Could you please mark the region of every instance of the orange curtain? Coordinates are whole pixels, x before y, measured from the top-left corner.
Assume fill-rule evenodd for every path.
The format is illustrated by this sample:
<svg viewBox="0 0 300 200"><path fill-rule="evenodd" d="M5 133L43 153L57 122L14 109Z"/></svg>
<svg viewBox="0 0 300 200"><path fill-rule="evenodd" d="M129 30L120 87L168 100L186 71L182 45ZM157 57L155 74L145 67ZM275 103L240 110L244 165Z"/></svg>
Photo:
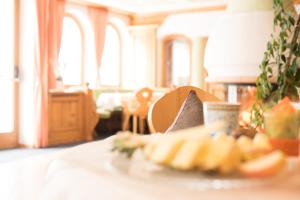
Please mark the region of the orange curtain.
<svg viewBox="0 0 300 200"><path fill-rule="evenodd" d="M95 46L96 55L97 73L97 86L99 82L99 77L98 68L100 67L102 54L103 52L104 45L105 33L107 22L107 17L108 13L107 9L96 7L88 7L88 11L94 34Z"/></svg>
<svg viewBox="0 0 300 200"><path fill-rule="evenodd" d="M37 10L38 32L38 49L36 55L38 63L36 65L36 71L39 77L38 83L36 84L35 93L35 103L37 107L36 112L37 127L36 128L36 138L35 147L43 147L47 146L48 142L48 112L47 108L48 102L48 92L50 88L55 88L56 84L55 79L55 72L54 72L57 62L62 32L62 28L64 13L64 8L65 4L64 0L36 0Z"/></svg>

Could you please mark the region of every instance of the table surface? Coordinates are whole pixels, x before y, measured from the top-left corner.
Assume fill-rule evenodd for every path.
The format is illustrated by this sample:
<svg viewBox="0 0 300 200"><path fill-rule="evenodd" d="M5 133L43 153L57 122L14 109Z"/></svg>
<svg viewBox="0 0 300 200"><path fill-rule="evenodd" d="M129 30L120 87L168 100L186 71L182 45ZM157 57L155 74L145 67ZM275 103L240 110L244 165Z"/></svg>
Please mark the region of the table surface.
<svg viewBox="0 0 300 200"><path fill-rule="evenodd" d="M174 188L167 186L161 186L154 182L148 182L146 178L144 182L137 181L133 178L120 175L107 170L106 162L111 159L113 155L110 150L112 137L101 141L93 142L82 145L54 154L47 156L33 158L8 164L0 165L0 193L1 199L32 200L38 199L45 200L61 199L66 200L70 199L75 200L86 199L90 200L97 199L164 199L168 198L175 199L216 199L220 200L235 199L268 199L277 200L281 199L296 200L300 200L300 171L282 181L269 185L257 187L238 189L208 190L192 190L184 188Z"/></svg>

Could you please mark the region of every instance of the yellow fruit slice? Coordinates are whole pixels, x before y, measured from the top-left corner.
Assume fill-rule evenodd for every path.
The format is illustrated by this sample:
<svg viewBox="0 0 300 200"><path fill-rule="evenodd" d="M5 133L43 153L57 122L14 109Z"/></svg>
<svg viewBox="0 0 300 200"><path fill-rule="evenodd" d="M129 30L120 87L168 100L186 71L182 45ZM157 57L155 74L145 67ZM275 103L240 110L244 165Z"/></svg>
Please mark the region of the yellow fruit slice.
<svg viewBox="0 0 300 200"><path fill-rule="evenodd" d="M266 135L261 133L257 133L254 138L253 141L253 149L262 150L271 150L272 148L272 147L267 136Z"/></svg>
<svg viewBox="0 0 300 200"><path fill-rule="evenodd" d="M209 137L205 138L199 139L192 140L194 139L187 140L181 147L178 151L177 154L171 164L175 169L186 170L190 170L192 169L196 166L197 162L196 164L197 159L205 149L210 139Z"/></svg>
<svg viewBox="0 0 300 200"><path fill-rule="evenodd" d="M146 157L146 158L150 159L152 154L154 151L156 147L156 143L152 142L148 144L144 147L144 153Z"/></svg>
<svg viewBox="0 0 300 200"><path fill-rule="evenodd" d="M241 154L241 160L246 161L246 160L250 160L253 157L251 152L253 148L252 143L252 139L248 138L250 137L244 136L242 136L237 139L237 144L240 150Z"/></svg>
<svg viewBox="0 0 300 200"><path fill-rule="evenodd" d="M242 136L237 139L237 143L239 147L242 152L248 152L252 147L252 140L248 137L246 136Z"/></svg>
<svg viewBox="0 0 300 200"><path fill-rule="evenodd" d="M167 164L165 165L171 164L171 163L175 156L177 152L181 146L183 144L184 140L180 138L165 138L167 139L163 139L157 143L150 157L150 160L160 164Z"/></svg>
<svg viewBox="0 0 300 200"><path fill-rule="evenodd" d="M228 156L232 150L235 140L231 137L222 135L220 136L215 137L209 145L206 156L205 157L202 163L202 167L201 164L201 162L199 167L203 169L204 170L213 170L217 169Z"/></svg>
<svg viewBox="0 0 300 200"><path fill-rule="evenodd" d="M238 146L235 141L229 140L229 145L227 155L224 159L220 164L219 168L218 169L221 174L227 174L231 173L237 169L240 163L241 159L241 154Z"/></svg>
<svg viewBox="0 0 300 200"><path fill-rule="evenodd" d="M239 169L242 174L249 177L264 177L274 175L280 171L283 167L285 165L286 161L285 155L280 151L275 151L273 152L268 154L255 160L249 161L241 165Z"/></svg>

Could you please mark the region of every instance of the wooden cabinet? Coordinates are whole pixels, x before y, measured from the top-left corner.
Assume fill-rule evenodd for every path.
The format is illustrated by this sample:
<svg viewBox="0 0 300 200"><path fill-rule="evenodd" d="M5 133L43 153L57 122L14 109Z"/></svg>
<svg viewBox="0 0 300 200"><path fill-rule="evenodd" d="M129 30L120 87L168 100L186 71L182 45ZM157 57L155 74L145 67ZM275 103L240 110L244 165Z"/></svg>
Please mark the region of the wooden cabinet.
<svg viewBox="0 0 300 200"><path fill-rule="evenodd" d="M84 113L84 93L77 92L77 93L53 92L49 94L48 121L49 132L48 133L48 144L51 145L70 143L82 141L85 139L84 130L84 120L85 122Z"/></svg>
<svg viewBox="0 0 300 200"><path fill-rule="evenodd" d="M79 92L53 91L49 91L48 108L48 146L61 144L65 144L83 141L89 141L93 139L93 135L94 129L99 119L99 117L96 111L96 106L93 98L93 94L91 90L87 89L84 91Z"/></svg>

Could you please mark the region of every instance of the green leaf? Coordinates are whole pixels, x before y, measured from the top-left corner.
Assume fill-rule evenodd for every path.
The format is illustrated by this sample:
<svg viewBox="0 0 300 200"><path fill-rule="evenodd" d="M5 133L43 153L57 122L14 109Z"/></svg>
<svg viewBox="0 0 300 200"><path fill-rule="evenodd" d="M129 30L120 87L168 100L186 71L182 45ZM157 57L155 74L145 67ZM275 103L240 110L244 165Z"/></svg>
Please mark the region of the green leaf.
<svg viewBox="0 0 300 200"><path fill-rule="evenodd" d="M283 52L287 49L286 46L287 45L282 45L281 48L282 53Z"/></svg>
<svg viewBox="0 0 300 200"><path fill-rule="evenodd" d="M297 95L298 97L298 91L296 87L295 86L291 86L289 89L288 93L290 93L293 100Z"/></svg>
<svg viewBox="0 0 300 200"><path fill-rule="evenodd" d="M260 64L259 68L261 72L256 81L257 91L256 95L257 101L261 103L260 105L265 105L266 103L271 106L274 105L285 96L290 96L294 98L298 98L297 87L300 87L300 69L298 69L297 61L300 56L300 47L299 34L300 30L299 19L295 20L292 15L285 11L283 0L273 0L274 14L274 31L271 35L271 39L267 44L263 59ZM263 114L262 116L263 109L257 109L257 107L253 106L253 114L251 114L251 118L252 124L263 124ZM279 72L275 83L271 83L271 78L272 78L274 69ZM262 106L261 108L266 106Z"/></svg>
<svg viewBox="0 0 300 200"><path fill-rule="evenodd" d="M297 68L296 75L295 74L295 79L297 82L300 81L300 68Z"/></svg>
<svg viewBox="0 0 300 200"><path fill-rule="evenodd" d="M294 53L295 51L295 56L299 57L300 55L300 44L296 45L298 44L295 44L295 48Z"/></svg>
<svg viewBox="0 0 300 200"><path fill-rule="evenodd" d="M273 71L271 67L268 67L267 71L271 74L273 73Z"/></svg>
<svg viewBox="0 0 300 200"><path fill-rule="evenodd" d="M293 52L297 52L298 46L298 44L296 42L295 44L291 44L291 49Z"/></svg>
<svg viewBox="0 0 300 200"><path fill-rule="evenodd" d="M272 45L270 41L267 43L267 49L271 50L272 49Z"/></svg>
<svg viewBox="0 0 300 200"><path fill-rule="evenodd" d="M288 79L292 79L293 78L293 74L291 69L287 69L286 71L286 75Z"/></svg>
<svg viewBox="0 0 300 200"><path fill-rule="evenodd" d="M285 63L286 63L286 59L285 55L281 55L281 60Z"/></svg>
<svg viewBox="0 0 300 200"><path fill-rule="evenodd" d="M293 74L295 74L297 70L297 64L296 59L294 59L290 67L291 70Z"/></svg>
<svg viewBox="0 0 300 200"><path fill-rule="evenodd" d="M289 14L288 19L292 26L293 25L294 27L295 23L295 19L291 16Z"/></svg>
<svg viewBox="0 0 300 200"><path fill-rule="evenodd" d="M267 59L265 60L263 60L261 65L262 65L263 70L268 64L269 60Z"/></svg>

